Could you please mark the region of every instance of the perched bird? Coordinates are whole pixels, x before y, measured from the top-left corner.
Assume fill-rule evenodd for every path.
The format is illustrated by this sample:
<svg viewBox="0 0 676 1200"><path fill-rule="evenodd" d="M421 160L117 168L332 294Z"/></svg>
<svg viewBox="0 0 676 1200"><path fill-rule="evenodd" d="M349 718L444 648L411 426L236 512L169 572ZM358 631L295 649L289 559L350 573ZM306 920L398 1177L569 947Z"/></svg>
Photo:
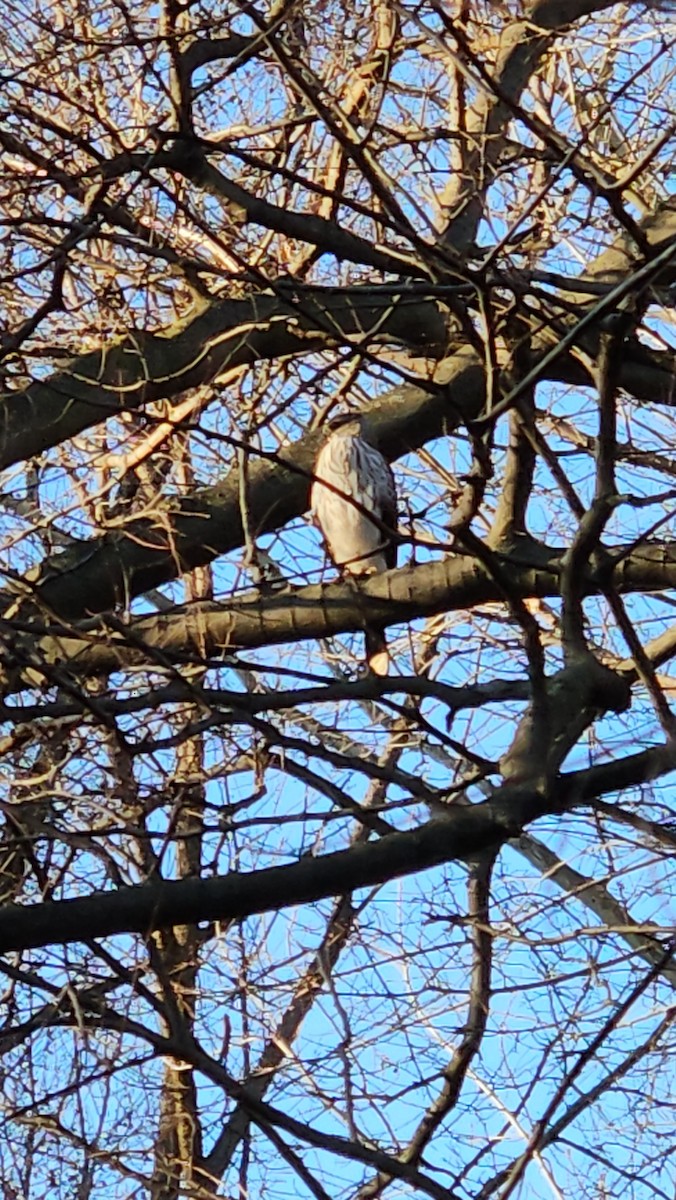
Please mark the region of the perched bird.
<svg viewBox="0 0 676 1200"><path fill-rule="evenodd" d="M323 535L331 559L343 575L360 576L387 570L396 567L397 547L392 535L397 530L397 499L394 478L388 462L368 440L361 416L344 413L328 423L329 435L316 460L314 471L315 479L311 491L311 506L315 520ZM388 674L389 659L384 627L366 629L366 662L372 672L380 676ZM372 513L381 524L372 522L366 513Z"/></svg>

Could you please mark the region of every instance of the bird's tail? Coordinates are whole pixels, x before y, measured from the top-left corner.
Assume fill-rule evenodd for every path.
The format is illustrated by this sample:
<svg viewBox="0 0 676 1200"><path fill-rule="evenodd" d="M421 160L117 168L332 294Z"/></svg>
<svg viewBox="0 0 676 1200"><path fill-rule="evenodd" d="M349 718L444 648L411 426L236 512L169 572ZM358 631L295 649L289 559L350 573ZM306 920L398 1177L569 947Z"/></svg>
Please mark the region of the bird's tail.
<svg viewBox="0 0 676 1200"><path fill-rule="evenodd" d="M366 662L369 671L378 676L388 676L390 661L384 628L368 628L365 634L366 652Z"/></svg>

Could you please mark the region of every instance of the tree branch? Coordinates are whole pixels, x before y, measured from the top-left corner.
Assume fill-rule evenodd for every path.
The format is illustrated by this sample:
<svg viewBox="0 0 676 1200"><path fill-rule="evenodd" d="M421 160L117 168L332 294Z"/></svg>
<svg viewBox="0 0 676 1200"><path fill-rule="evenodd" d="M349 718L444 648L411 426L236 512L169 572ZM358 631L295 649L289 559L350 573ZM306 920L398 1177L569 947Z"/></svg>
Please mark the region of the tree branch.
<svg viewBox="0 0 676 1200"><path fill-rule="evenodd" d="M193 318L159 334L135 329L123 339L74 359L67 369L16 393L6 393L0 405L0 469L33 456L117 414L135 410L214 380L226 368L312 351L355 339L359 346L375 342L397 342L419 350L447 344L447 325L442 304L417 295L403 296L369 288L344 290L283 290L283 294L259 294L247 299L217 301Z"/></svg>
<svg viewBox="0 0 676 1200"><path fill-rule="evenodd" d="M185 659L219 658L228 651L332 636L362 630L366 622L385 626L408 622L416 618L504 600L504 593L486 566L470 555L450 555L444 559L354 580L326 585L317 584L270 595L253 595L181 607L135 620L128 626L93 623L79 633L64 625L62 633L56 625L42 638L30 625L30 638L21 641L12 622L6 623L13 647L8 659L17 671L5 668L5 689L10 690L21 687L21 671L27 667L65 669L73 676L101 675L145 662L162 666ZM647 543L623 557L624 547L607 549L615 564L609 581L621 593L676 587L676 543ZM559 596L562 551L525 539L498 557L504 568L508 568L512 594L518 598ZM593 566L588 566L585 594L601 594L609 582L605 566L601 579Z"/></svg>
<svg viewBox="0 0 676 1200"><path fill-rule="evenodd" d="M676 766L676 746L663 744L614 762L561 776L544 796L527 788L504 786L491 801L454 809L412 831L393 834L378 841L285 866L215 878L157 882L79 898L28 906L8 905L0 908L0 953L54 944L64 944L133 931L147 936L152 930L198 922L237 920L290 905L303 904L408 875L450 861L466 861L497 850L507 841L519 838L526 825L541 816L561 814L603 794L648 782Z"/></svg>

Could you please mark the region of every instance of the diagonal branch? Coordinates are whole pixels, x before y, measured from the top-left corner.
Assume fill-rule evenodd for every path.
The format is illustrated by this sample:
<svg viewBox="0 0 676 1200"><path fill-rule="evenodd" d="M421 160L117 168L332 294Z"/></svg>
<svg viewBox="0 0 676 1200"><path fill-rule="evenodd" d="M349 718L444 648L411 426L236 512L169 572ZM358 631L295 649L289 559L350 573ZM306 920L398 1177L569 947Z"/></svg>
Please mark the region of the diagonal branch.
<svg viewBox="0 0 676 1200"><path fill-rule="evenodd" d="M316 858L305 858L291 865L212 878L163 881L106 892L95 892L86 897L28 906L7 905L0 909L0 952L56 944L64 944L133 931L147 936L152 930L207 921L236 920L288 906L307 903L412 874L450 861L467 861L496 851L507 841L520 837L527 824L545 815L560 815L602 795L645 783L675 768L676 746L658 745L618 761L561 776L545 793L505 785L492 800L451 810L419 828Z"/></svg>
<svg viewBox="0 0 676 1200"><path fill-rule="evenodd" d="M35 381L24 390L4 395L0 407L0 469L31 457L122 412L132 411L216 379L226 369L280 357L306 354L314 350L354 340L360 347L371 342L400 342L408 347L428 349L447 343L445 311L439 303L416 295L407 297L367 287L346 290L283 290L283 294L258 294L246 299L217 301L189 320L184 320L160 334L135 329L123 339L78 357L63 371L44 381Z"/></svg>

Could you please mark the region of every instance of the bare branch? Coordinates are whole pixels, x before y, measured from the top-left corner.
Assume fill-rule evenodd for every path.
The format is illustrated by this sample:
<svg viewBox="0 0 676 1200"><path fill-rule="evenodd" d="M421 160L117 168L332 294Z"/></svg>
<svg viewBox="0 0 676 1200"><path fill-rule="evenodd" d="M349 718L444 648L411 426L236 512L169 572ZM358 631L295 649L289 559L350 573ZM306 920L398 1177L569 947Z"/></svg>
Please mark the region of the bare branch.
<svg viewBox="0 0 676 1200"><path fill-rule="evenodd" d="M95 622L76 634L69 623L40 639L34 629L29 642L16 641L11 620L8 624L14 644L10 657L19 673L28 666L44 670L64 668L76 675L104 674L148 660L162 665L185 656L215 658L229 651L360 631L365 621L387 626L438 613L504 600L504 589L486 565L470 555L451 555L444 559L365 578L364 582L312 585L271 595L256 595L176 609L139 619L127 626ZM648 543L625 555L624 547L608 547L609 560L615 563L609 581L621 593L674 587L676 583L676 543ZM504 571L509 570L509 588L516 598L559 596L562 552L525 539L497 557ZM602 594L607 585L607 566L600 575L591 567L585 577L585 593ZM16 688L21 682L10 671L6 676L5 688ZM608 669L599 666L599 671L605 680ZM359 605L355 605L355 588L359 595Z"/></svg>
<svg viewBox="0 0 676 1200"><path fill-rule="evenodd" d="M383 341L402 341L407 346L431 348L445 343L445 322L440 305L421 303L419 297L405 299L366 288L363 293L281 289L282 294L262 294L246 300L218 300L196 316L159 335L137 329L121 341L79 357L67 369L44 382L36 381L24 391L5 395L0 412L0 466L4 467L29 457L115 415L142 407L158 399L170 397L215 379L222 371L244 364L306 352L354 339L357 346Z"/></svg>

